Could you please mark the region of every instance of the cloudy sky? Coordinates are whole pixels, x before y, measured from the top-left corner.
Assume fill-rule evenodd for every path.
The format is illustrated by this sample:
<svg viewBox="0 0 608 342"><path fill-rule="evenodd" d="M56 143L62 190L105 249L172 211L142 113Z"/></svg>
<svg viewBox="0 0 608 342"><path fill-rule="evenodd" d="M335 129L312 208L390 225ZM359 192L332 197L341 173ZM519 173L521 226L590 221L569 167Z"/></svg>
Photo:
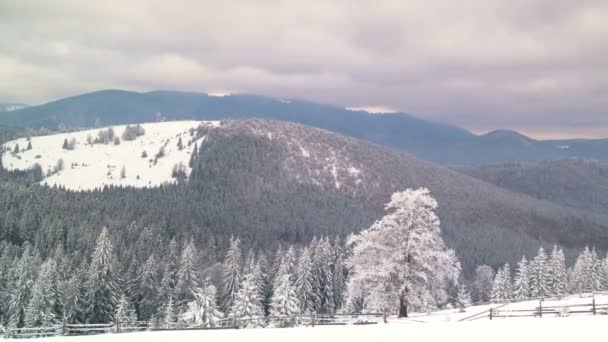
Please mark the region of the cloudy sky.
<svg viewBox="0 0 608 342"><path fill-rule="evenodd" d="M350 107L382 107L410 113L423 118L455 124L477 131L499 128L517 129L537 137L575 136L608 137L608 0L470 0L448 1L409 0L385 1L332 0L156 1L59 1L0 0L0 100L35 104L66 96L107 88L116 88L141 91L167 89L207 92L243 92L304 99Z"/></svg>

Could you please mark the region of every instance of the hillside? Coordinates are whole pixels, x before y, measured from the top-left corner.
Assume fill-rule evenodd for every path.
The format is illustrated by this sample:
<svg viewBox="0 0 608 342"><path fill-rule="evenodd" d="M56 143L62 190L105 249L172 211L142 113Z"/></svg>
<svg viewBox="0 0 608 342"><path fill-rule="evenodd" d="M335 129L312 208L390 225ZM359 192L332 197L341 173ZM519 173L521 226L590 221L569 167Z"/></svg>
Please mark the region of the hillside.
<svg viewBox="0 0 608 342"><path fill-rule="evenodd" d="M368 226L382 215L382 207L392 192L412 187L428 187L439 202L444 237L450 247L456 250L467 271L482 263L496 265L519 258L523 253L534 254L540 244L559 243L574 250L592 242L600 249L608 248L608 217L600 215L592 215L509 191L448 169L387 148L311 127L275 121L248 120L224 122L220 125L202 125L196 131L191 139L201 142L187 183L144 190L120 189L74 193L34 186L27 189L11 185L4 186L0 208L9 212L3 231L6 236L31 234L31 240L50 244L57 236L49 236L48 227L38 232L41 217L62 227L97 227L104 223L119 234L135 220L138 227L148 227L153 234L166 237L194 230L202 240L212 239L219 253L230 234L240 235L246 244L266 248L279 242L302 243L317 235L344 235ZM107 153L94 155L100 160L97 165L116 163L114 154L131 153L120 160L141 160L141 147L128 149L122 144L103 146ZM69 178L52 176L42 181L75 189L74 180L89 178L87 169L75 168ZM140 169L141 179L148 179L157 172L154 167ZM86 237L74 236L75 241L66 244L73 246L89 246L91 241L78 241ZM174 126L178 123L151 124L142 139L152 132L152 127ZM77 146L74 151L66 152L66 156L94 147ZM177 132L166 128L159 130L175 134L185 128L179 123ZM53 137L53 148L57 149L62 138ZM36 139L51 139L38 136L32 140L35 149ZM31 197L31 191L39 192L39 196ZM33 217L29 208L37 208ZM127 174L133 167L127 164ZM53 197L53 203L44 202Z"/></svg>
<svg viewBox="0 0 608 342"><path fill-rule="evenodd" d="M409 152L422 159L451 164L471 164L517 160L539 160L575 156L608 160L608 140L569 140L537 141L510 131L497 131L478 136L458 127L423 120L404 113L397 113L377 115L361 111L353 111L338 107L291 99L280 99L242 94L223 96L211 96L206 94L165 91L141 93L116 90L104 90L63 99L6 113L0 116L0 125L36 128L91 128L97 125L120 125L154 121L160 118L171 120L211 120L264 118L294 122L313 126Z"/></svg>
<svg viewBox="0 0 608 342"><path fill-rule="evenodd" d="M178 121L180 122L153 123L140 125L143 135L125 139L126 126L112 126L113 135L104 141L95 142L101 136L108 133L108 129L97 129L68 133L17 139L1 146L8 151L2 155L2 164L8 170L24 170L32 167L36 164L40 165L44 178L43 184L58 185L74 190L88 190L109 185L143 187L177 182L173 168L180 164L186 176L190 174L189 160L195 144L200 144L204 137L194 140L190 137L200 125L218 125L218 122ZM72 145L65 149L64 142Z"/></svg>
<svg viewBox="0 0 608 342"><path fill-rule="evenodd" d="M517 162L490 164L477 167L457 168L458 170L480 179L511 190L515 192L524 193L536 198L556 203L561 205L590 211L602 214L608 213L608 164L604 162L577 158L562 159L538 162Z"/></svg>

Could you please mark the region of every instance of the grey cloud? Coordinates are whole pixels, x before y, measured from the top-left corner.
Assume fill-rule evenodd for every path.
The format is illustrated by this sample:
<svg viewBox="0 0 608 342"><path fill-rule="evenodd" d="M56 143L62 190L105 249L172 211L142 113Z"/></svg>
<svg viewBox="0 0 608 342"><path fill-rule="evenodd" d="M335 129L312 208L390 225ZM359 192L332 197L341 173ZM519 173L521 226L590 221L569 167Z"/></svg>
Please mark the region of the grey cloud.
<svg viewBox="0 0 608 342"><path fill-rule="evenodd" d="M0 2L0 79L7 80L0 89L0 99L22 102L35 103L105 87L150 90L160 88L199 91L227 90L308 99L345 106L387 106L433 120L443 121L471 128L516 127L536 132L571 127L605 127L608 137L608 57L608 3L604 1L536 0L470 0L435 2L422 1L289 1L273 0L251 1L129 1L107 0L98 3L65 1Z"/></svg>

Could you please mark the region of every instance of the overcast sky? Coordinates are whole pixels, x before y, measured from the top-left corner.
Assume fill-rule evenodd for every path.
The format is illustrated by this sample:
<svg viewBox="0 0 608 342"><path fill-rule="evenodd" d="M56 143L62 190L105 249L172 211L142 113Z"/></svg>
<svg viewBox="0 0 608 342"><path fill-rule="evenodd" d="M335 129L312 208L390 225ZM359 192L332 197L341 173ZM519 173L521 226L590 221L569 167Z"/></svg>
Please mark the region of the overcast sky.
<svg viewBox="0 0 608 342"><path fill-rule="evenodd" d="M245 92L280 97L299 98L350 107L364 106L390 108L428 119L459 125L475 131L503 128L517 129L537 137L564 136L608 137L608 0L469 0L447 1L412 0L382 1L333 0L159 1L58 1L0 0L0 100L35 104L63 97L105 88L116 88L141 91L167 89L207 92Z"/></svg>

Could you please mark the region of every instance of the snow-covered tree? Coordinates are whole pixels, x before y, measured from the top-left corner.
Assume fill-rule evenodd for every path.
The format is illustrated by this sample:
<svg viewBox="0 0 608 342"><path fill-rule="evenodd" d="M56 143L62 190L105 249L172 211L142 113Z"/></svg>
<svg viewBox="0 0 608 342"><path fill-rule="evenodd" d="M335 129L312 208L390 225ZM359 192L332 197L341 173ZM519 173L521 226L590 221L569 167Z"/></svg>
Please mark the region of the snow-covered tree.
<svg viewBox="0 0 608 342"><path fill-rule="evenodd" d="M285 258L285 262L280 267L275 280L274 291L271 302L271 310L270 312L272 317L283 318L292 318L300 312L300 305L289 269L289 260Z"/></svg>
<svg viewBox="0 0 608 342"><path fill-rule="evenodd" d="M113 319L115 306L118 301L117 280L113 266L113 248L107 228L104 227L97 240L96 246L93 253L86 286L87 288L87 297L86 320L89 323L110 323Z"/></svg>
<svg viewBox="0 0 608 342"><path fill-rule="evenodd" d="M156 314L158 307L158 287L159 289L158 281L157 262L155 256L151 255L140 269L138 279L139 284L137 300L138 300L139 318L143 320L149 320Z"/></svg>
<svg viewBox="0 0 608 342"><path fill-rule="evenodd" d="M334 284L332 271L333 265L331 246L327 238L323 238L316 241L315 245L311 245L311 248L314 248L314 253L312 258L313 264L312 274L313 276L312 281L314 304L314 311L318 313L329 314L333 314L335 311Z"/></svg>
<svg viewBox="0 0 608 342"><path fill-rule="evenodd" d="M308 247L304 247L298 260L295 285L297 297L300 304L300 312L308 314L314 312L314 299L312 296L312 261Z"/></svg>
<svg viewBox="0 0 608 342"><path fill-rule="evenodd" d="M540 247L537 255L530 263L530 293L531 297L544 297L550 294L550 288L549 283L551 278L550 273L550 269L547 256L543 248L544 247Z"/></svg>
<svg viewBox="0 0 608 342"><path fill-rule="evenodd" d="M456 300L461 312L465 312L465 308L471 305L471 298L470 293L467 286L462 282L461 282L458 287L457 300Z"/></svg>
<svg viewBox="0 0 608 342"><path fill-rule="evenodd" d="M125 294L122 294L119 299L115 312L114 317L115 321L120 322L132 322L137 321L137 315L131 303Z"/></svg>
<svg viewBox="0 0 608 342"><path fill-rule="evenodd" d="M475 276L473 283L473 288L476 301L485 303L490 301L492 292L493 282L495 277L495 273L491 266L485 265L481 265L476 268Z"/></svg>
<svg viewBox="0 0 608 342"><path fill-rule="evenodd" d="M224 278L224 295L222 303L224 310L228 313L232 308L241 284L242 255L239 238L231 237L230 246L225 259L224 265L225 269Z"/></svg>
<svg viewBox="0 0 608 342"><path fill-rule="evenodd" d="M182 320L187 323L201 325L208 327L212 327L216 325L219 320L223 317L223 313L218 309L216 301L216 288L207 277L200 288L195 294L195 300L188 303L187 309L182 316Z"/></svg>
<svg viewBox="0 0 608 342"><path fill-rule="evenodd" d="M333 259L334 259L332 272L333 280L334 309L338 310L341 309L344 303L344 298L346 291L346 266L344 261L343 252L342 248L340 244L340 241L337 237L333 245L334 253Z"/></svg>
<svg viewBox="0 0 608 342"><path fill-rule="evenodd" d="M387 310L399 312L399 316L406 316L409 308L418 309L441 305L447 301L447 291L451 283L457 281L460 271L460 265L453 251L446 248L441 237L439 220L435 213L437 202L430 194L428 188L394 193L385 209L390 212L371 226L371 227L352 237L349 242L353 247L352 256L347 263L352 269L352 275L349 280L347 294L348 301L358 298L364 298L366 310L377 312Z"/></svg>
<svg viewBox="0 0 608 342"><path fill-rule="evenodd" d="M260 293L260 278L258 275L261 273L259 263L252 272L246 275L243 279L240 287L236 294L231 308L229 317L236 321L237 320L243 320L242 326L258 326L264 323L263 322L264 310Z"/></svg>
<svg viewBox="0 0 608 342"><path fill-rule="evenodd" d="M567 274L565 262L565 257L562 249L558 249L558 247L554 245L549 262L550 268L550 290L553 295L561 296L565 294L567 289Z"/></svg>
<svg viewBox="0 0 608 342"><path fill-rule="evenodd" d="M513 294L513 298L518 300L522 300L530 298L530 277L529 266L527 258L524 255L521 260L518 262L514 279Z"/></svg>
<svg viewBox="0 0 608 342"><path fill-rule="evenodd" d="M64 284L64 308L66 321L70 324L80 324L85 322L86 298L86 293L85 282L88 273L87 273L86 266L77 268L70 277Z"/></svg>
<svg viewBox="0 0 608 342"><path fill-rule="evenodd" d="M163 306L163 322L164 326L169 328L175 326L175 325L177 321L177 311L175 303L173 297L169 297L167 301Z"/></svg>
<svg viewBox="0 0 608 342"><path fill-rule="evenodd" d="M185 246L182 252L179 264L179 268L177 273L176 296L177 301L176 306L180 314L186 308L187 303L195 299L194 295L199 289L198 256L198 252L192 240Z"/></svg>
<svg viewBox="0 0 608 342"><path fill-rule="evenodd" d="M573 268L572 275L572 282L571 286L574 291L580 293L585 292L598 291L603 287L602 274L602 265L595 251L586 247L578 257Z"/></svg>
<svg viewBox="0 0 608 342"><path fill-rule="evenodd" d="M512 297L512 287L510 266L507 262L496 274L494 281L492 293L492 301L496 303L508 302Z"/></svg>
<svg viewBox="0 0 608 342"><path fill-rule="evenodd" d="M30 245L28 243L24 248L21 256L12 273L14 278L11 284L11 289L9 295L9 303L8 307L9 325L13 327L23 327L24 323L27 306L30 300L34 284L35 270L37 262L36 257Z"/></svg>
<svg viewBox="0 0 608 342"><path fill-rule="evenodd" d="M55 261L50 257L46 262L41 265L38 277L32 289L32 296L25 312L25 327L32 327L43 326L48 327L59 322L63 314L62 310L63 306L60 302L61 298L58 288L57 271Z"/></svg>

